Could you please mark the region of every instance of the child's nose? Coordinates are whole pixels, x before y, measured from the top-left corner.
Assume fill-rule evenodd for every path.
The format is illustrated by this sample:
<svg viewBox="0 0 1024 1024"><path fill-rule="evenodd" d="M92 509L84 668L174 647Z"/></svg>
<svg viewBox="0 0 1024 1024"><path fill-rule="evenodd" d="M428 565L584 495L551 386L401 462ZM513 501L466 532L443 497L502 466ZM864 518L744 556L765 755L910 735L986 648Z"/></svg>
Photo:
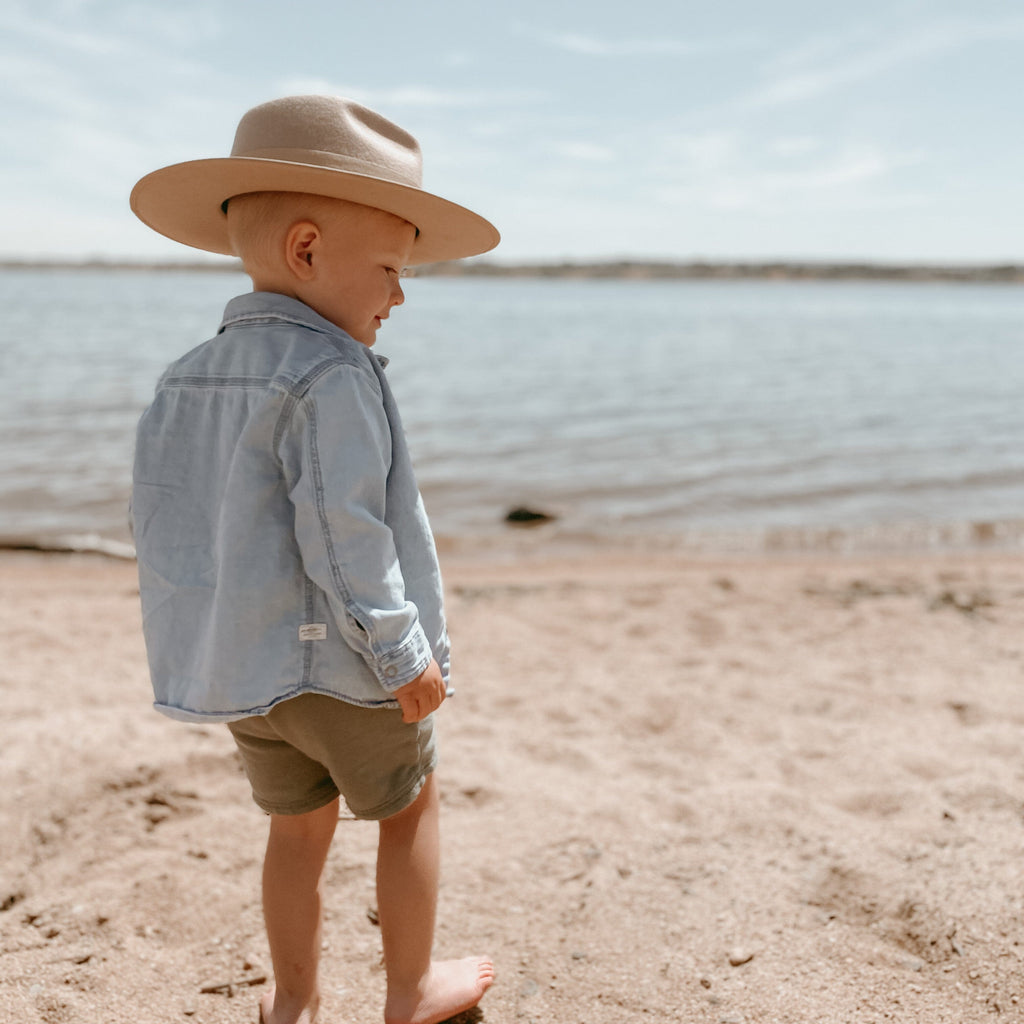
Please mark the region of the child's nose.
<svg viewBox="0 0 1024 1024"><path fill-rule="evenodd" d="M393 285L391 300L391 306L396 306L404 303L404 293L399 282L396 280Z"/></svg>

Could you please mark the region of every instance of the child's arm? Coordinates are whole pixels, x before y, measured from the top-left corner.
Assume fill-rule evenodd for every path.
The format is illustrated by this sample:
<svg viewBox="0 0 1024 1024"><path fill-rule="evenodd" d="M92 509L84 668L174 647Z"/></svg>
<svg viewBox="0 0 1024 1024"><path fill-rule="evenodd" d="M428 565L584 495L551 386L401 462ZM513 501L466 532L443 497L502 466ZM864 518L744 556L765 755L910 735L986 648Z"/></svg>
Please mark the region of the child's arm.
<svg viewBox="0 0 1024 1024"><path fill-rule="evenodd" d="M387 482L391 466L391 430L382 403L380 387L372 372L352 365L338 365L318 379L292 413L289 429L283 432L279 451L295 513L295 534L307 574L325 592L341 637L364 658L382 686L397 701L401 689L411 687L404 714L415 715L421 702L438 704L435 675L444 675L436 661L442 654L433 650L419 620L418 608L407 597L395 540L385 519Z"/></svg>
<svg viewBox="0 0 1024 1024"><path fill-rule="evenodd" d="M397 690L394 695L398 701L403 713L403 722L408 723L418 722L437 709L446 697L446 686L437 662L432 659L427 669L418 677Z"/></svg>

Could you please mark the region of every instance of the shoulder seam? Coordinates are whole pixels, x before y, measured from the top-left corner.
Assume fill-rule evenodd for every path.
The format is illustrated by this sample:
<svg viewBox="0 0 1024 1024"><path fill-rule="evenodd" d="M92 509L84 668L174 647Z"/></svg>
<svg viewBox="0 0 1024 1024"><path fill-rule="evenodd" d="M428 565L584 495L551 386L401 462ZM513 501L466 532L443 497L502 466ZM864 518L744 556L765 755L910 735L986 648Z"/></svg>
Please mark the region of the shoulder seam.
<svg viewBox="0 0 1024 1024"><path fill-rule="evenodd" d="M369 379L378 395L384 397L380 383L369 369L360 365L353 360L339 356L326 358L314 366L293 384L289 384L285 387L286 397L276 424L273 439L273 450L277 453L283 435L299 403L305 401L315 384L333 369L341 367L347 367L365 376ZM271 386L280 382L276 378L270 382Z"/></svg>

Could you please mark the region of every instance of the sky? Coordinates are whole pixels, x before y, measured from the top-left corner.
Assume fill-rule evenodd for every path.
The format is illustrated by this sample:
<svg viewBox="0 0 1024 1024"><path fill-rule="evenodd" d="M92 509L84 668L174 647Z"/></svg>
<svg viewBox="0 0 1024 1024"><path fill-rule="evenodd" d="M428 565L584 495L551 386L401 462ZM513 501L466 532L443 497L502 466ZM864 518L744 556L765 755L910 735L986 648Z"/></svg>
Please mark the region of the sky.
<svg viewBox="0 0 1024 1024"><path fill-rule="evenodd" d="M951 263L1024 262L1024 128L1024 5L1018 0L860 0L856 3L794 0L646 0L390 1L302 0L0 0L0 258L190 259L198 254L152 233L128 209L130 187L145 173L176 161L228 155L238 118L251 106L281 95L318 92L349 96L376 109L412 132L424 147L424 188L479 211L497 225L504 239L491 258L501 262L620 259L809 260Z"/></svg>

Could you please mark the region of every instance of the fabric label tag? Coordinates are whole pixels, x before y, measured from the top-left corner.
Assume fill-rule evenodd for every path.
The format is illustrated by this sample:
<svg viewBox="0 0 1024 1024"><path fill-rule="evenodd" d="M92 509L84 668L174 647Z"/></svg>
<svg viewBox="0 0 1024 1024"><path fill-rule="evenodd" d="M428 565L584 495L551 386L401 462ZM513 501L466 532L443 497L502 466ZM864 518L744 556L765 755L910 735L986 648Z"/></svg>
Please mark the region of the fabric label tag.
<svg viewBox="0 0 1024 1024"><path fill-rule="evenodd" d="M299 626L299 641L314 641L327 639L327 625L324 623L310 623Z"/></svg>

